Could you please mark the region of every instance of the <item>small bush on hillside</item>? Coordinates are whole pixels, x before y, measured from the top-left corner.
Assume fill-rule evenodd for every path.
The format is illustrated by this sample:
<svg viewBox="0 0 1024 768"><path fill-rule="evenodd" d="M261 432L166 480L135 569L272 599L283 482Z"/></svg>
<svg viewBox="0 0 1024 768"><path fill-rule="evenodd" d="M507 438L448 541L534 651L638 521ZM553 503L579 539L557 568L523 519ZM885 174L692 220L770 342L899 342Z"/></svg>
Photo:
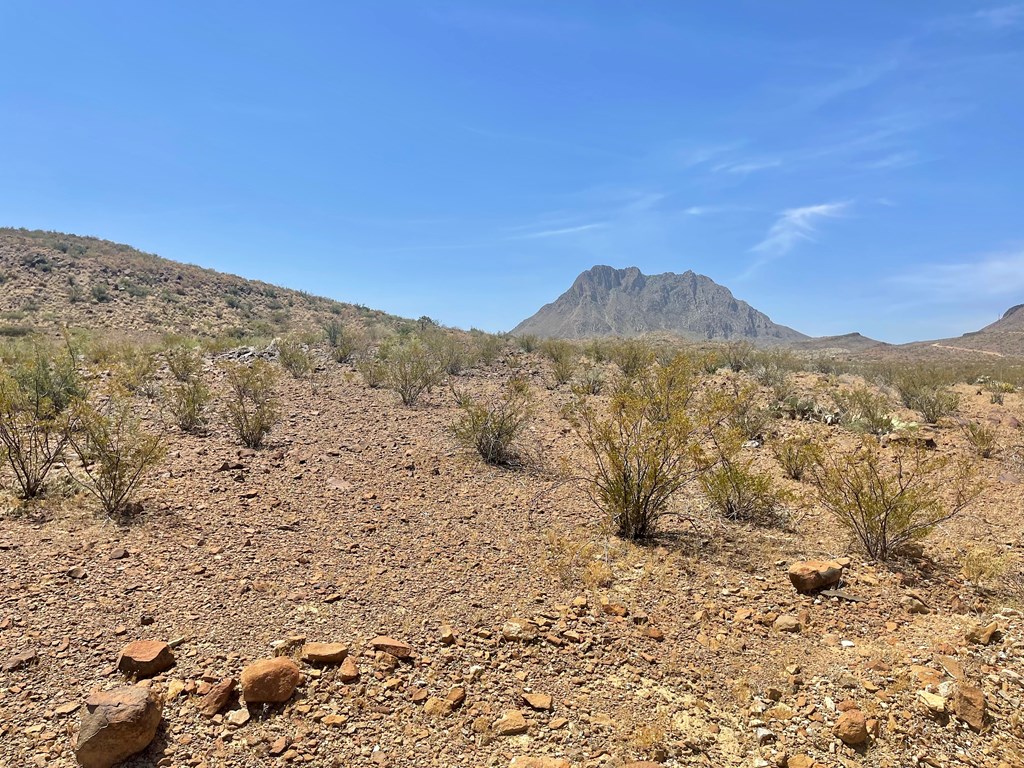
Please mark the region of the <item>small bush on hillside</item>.
<svg viewBox="0 0 1024 768"><path fill-rule="evenodd" d="M505 348L505 338L501 335L486 333L472 328L473 343L470 358L470 364L477 364L490 365L496 360ZM471 359L475 357L475 363Z"/></svg>
<svg viewBox="0 0 1024 768"><path fill-rule="evenodd" d="M732 371L737 373L749 368L754 350L753 345L747 341L735 341L727 344L722 347L722 357L724 362Z"/></svg>
<svg viewBox="0 0 1024 768"><path fill-rule="evenodd" d="M162 459L165 452L160 438L144 430L139 420L132 412L130 398L121 394L112 394L101 408L82 402L77 409L78 428L71 437L71 443L81 462L84 479L78 478L85 490L97 499L106 513L111 516L120 515L129 511L132 497L146 476Z"/></svg>
<svg viewBox="0 0 1024 768"><path fill-rule="evenodd" d="M991 426L977 422L968 422L963 425L963 432L979 457L985 458L989 458L996 452L997 446L997 441L996 430Z"/></svg>
<svg viewBox="0 0 1024 768"><path fill-rule="evenodd" d="M648 342L642 339L625 339L611 346L610 355L612 360L627 378L631 378L643 372L653 364L656 356L654 350Z"/></svg>
<svg viewBox="0 0 1024 768"><path fill-rule="evenodd" d="M424 342L439 371L452 376L458 376L470 365L472 354L467 342L454 334L441 330L426 335Z"/></svg>
<svg viewBox="0 0 1024 768"><path fill-rule="evenodd" d="M599 366L595 365L584 370L577 376L574 390L589 395L599 395L603 390L605 383L605 379L603 371Z"/></svg>
<svg viewBox="0 0 1024 768"><path fill-rule="evenodd" d="M437 362L426 347L416 338L389 349L383 361L385 366L387 385L399 395L404 405L413 406L422 394L434 386L440 380L440 370Z"/></svg>
<svg viewBox="0 0 1024 768"><path fill-rule="evenodd" d="M202 356L198 348L189 345L181 344L169 348L165 353L166 360L170 371L175 380L183 383L188 382L200 375L202 371Z"/></svg>
<svg viewBox="0 0 1024 768"><path fill-rule="evenodd" d="M150 398L155 397L158 391L155 379L158 368L158 363L153 350L127 343L121 345L117 355L117 362L114 369L114 376L117 382L131 393L142 394Z"/></svg>
<svg viewBox="0 0 1024 768"><path fill-rule="evenodd" d="M817 461L820 457L820 449L809 437L790 437L773 445L773 452L787 477L797 481L802 480L807 472Z"/></svg>
<svg viewBox="0 0 1024 768"><path fill-rule="evenodd" d="M67 351L61 353L42 343L35 343L15 355L7 370L0 372L0 442L6 462L12 469L22 498L31 499L42 494L48 474L56 463L62 459L76 422L67 411L83 393L79 384L73 358Z"/></svg>
<svg viewBox="0 0 1024 768"><path fill-rule="evenodd" d="M789 495L783 490L776 487L770 476L750 470L750 462L726 458L700 476L700 482L706 496L712 507L727 519L766 525L774 523L778 518L783 505L789 500Z"/></svg>
<svg viewBox="0 0 1024 768"><path fill-rule="evenodd" d="M944 387L929 387L918 392L914 397L912 407L920 413L925 421L932 424L947 416L953 415L959 407L960 401L960 395Z"/></svg>
<svg viewBox="0 0 1024 768"><path fill-rule="evenodd" d="M714 408L695 408L699 387L699 378L691 360L679 355L671 364L650 369L633 380L627 380L612 397L607 414L599 413L590 400L577 399L572 415L574 425L595 465L589 478L591 499L621 537L640 540L651 535L675 494L698 477L715 462L702 447L715 415Z"/></svg>
<svg viewBox="0 0 1024 768"><path fill-rule="evenodd" d="M953 414L959 406L959 395L949 389L946 385L949 377L934 369L908 367L888 375L889 379L898 392L905 407L918 411L926 422L935 423L942 418Z"/></svg>
<svg viewBox="0 0 1024 768"><path fill-rule="evenodd" d="M476 451L486 463L502 466L514 466L520 462L521 452L518 443L522 433L532 416L532 408L528 384L523 379L512 379L499 399L489 403L478 402L466 397L459 397L461 414L452 425L452 431L462 445Z"/></svg>
<svg viewBox="0 0 1024 768"><path fill-rule="evenodd" d="M979 588L1001 576L1005 571L1008 564L1009 558L1006 554L1001 554L997 549L986 547L973 547L961 556L961 572L966 580L972 585Z"/></svg>
<svg viewBox="0 0 1024 768"><path fill-rule="evenodd" d="M884 395L874 393L867 387L859 386L849 391L836 393L834 397L842 425L851 429L877 435L885 434L894 430L891 416L892 404Z"/></svg>
<svg viewBox="0 0 1024 768"><path fill-rule="evenodd" d="M387 366L382 360L375 356L361 357L356 364L356 369L361 375L366 385L373 389L383 387L387 381Z"/></svg>
<svg viewBox="0 0 1024 768"><path fill-rule="evenodd" d="M357 355L361 356L365 353L368 343L366 335L362 330L346 324L336 319L332 319L325 327L325 335L334 360L339 363L350 363Z"/></svg>
<svg viewBox="0 0 1024 768"><path fill-rule="evenodd" d="M945 457L932 457L923 449L897 447L887 454L874 438L865 438L860 448L853 453L841 454L834 450L826 452L811 469L811 480L817 488L820 502L841 524L852 532L870 557L884 561L896 555L905 545L923 538L937 525L950 519L963 510L979 492L967 462L955 464Z"/></svg>
<svg viewBox="0 0 1024 768"><path fill-rule="evenodd" d="M548 339L542 343L541 350L545 357L550 361L551 371L556 386L564 384L570 381L576 370L578 362L578 351L574 344L567 341L558 339Z"/></svg>
<svg viewBox="0 0 1024 768"><path fill-rule="evenodd" d="M178 427L184 432L197 432L207 425L207 409L212 397L209 387L198 377L194 377L187 381L179 383L170 390L168 401L168 405Z"/></svg>
<svg viewBox="0 0 1024 768"><path fill-rule="evenodd" d="M539 340L537 336L532 334L526 334L516 337L516 343L523 352L530 353L538 349L539 344Z"/></svg>
<svg viewBox="0 0 1024 768"><path fill-rule="evenodd" d="M282 367L296 379L305 379L310 377L315 369L315 361L309 345L297 337L289 336L278 340L278 359Z"/></svg>
<svg viewBox="0 0 1024 768"><path fill-rule="evenodd" d="M278 377L273 367L265 361L257 360L249 364L234 364L227 369L226 378L229 391L225 408L228 422L244 446L258 449L279 419L278 401L274 392Z"/></svg>
<svg viewBox="0 0 1024 768"><path fill-rule="evenodd" d="M724 406L727 411L730 425L740 433L746 440L761 439L771 419L769 411L761 406L758 401L759 392L755 385L733 380L727 390L719 395Z"/></svg>

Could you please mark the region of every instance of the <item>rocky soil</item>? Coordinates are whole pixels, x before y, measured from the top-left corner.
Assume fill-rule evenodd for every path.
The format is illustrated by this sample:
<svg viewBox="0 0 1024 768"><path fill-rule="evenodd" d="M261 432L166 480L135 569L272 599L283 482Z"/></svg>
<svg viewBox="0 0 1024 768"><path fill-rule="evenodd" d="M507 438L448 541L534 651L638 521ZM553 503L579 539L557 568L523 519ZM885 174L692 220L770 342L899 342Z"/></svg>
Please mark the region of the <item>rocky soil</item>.
<svg viewBox="0 0 1024 768"><path fill-rule="evenodd" d="M570 480L586 459L560 410L570 398L565 388L549 391L541 362L522 358L540 400L530 440L535 460L527 470L498 470L459 450L447 429L457 411L451 391L437 387L417 408L401 408L392 392L368 389L350 368L327 363L315 381L283 381L285 419L261 451L241 450L217 420L206 437L167 432L171 452L143 493L144 514L129 527L105 520L81 494L22 509L11 501L0 519L0 766L75 766L74 747L91 695L136 684L150 689L163 708L156 739L126 766L608 766L647 761L667 766L1024 766L1024 626L1020 556L1024 467L1021 395L1006 395L1004 407L965 387L963 413L997 421L1002 451L977 462L989 487L974 506L930 538L923 555L885 567L865 562L832 520L812 504L783 527L761 529L720 521L696 495L683 500L657 540L640 547L601 534L584 487ZM1004 573L982 587L969 585L959 570L963 551L983 544L1009 554ZM795 561L823 560L824 593L798 593L788 572ZM474 392L494 391L509 374L504 364L461 377L458 384ZM939 452L968 450L961 431L951 424L935 430ZM782 475L766 447L751 446L760 466ZM814 425L821 439L844 440L840 428ZM807 486L787 481L796 493L813 498Z"/></svg>

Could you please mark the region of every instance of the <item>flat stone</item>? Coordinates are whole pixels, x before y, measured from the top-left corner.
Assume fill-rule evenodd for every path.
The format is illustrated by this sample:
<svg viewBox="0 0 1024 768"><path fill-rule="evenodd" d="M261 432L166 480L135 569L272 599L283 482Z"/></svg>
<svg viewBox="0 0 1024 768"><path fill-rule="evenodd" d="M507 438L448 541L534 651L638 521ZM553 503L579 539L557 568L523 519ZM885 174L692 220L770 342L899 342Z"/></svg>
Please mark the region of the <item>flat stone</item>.
<svg viewBox="0 0 1024 768"><path fill-rule="evenodd" d="M237 687L237 681L233 678L226 678L215 685L203 698L199 706L199 711L204 715L208 717L212 717L221 711L229 702Z"/></svg>
<svg viewBox="0 0 1024 768"><path fill-rule="evenodd" d="M301 656L303 661L312 664L339 664L348 656L349 649L348 645L337 643L326 643L314 642L303 645Z"/></svg>
<svg viewBox="0 0 1024 768"><path fill-rule="evenodd" d="M553 700L549 694L530 692L521 694L523 699L532 709L540 711L546 711L552 709Z"/></svg>
<svg viewBox="0 0 1024 768"><path fill-rule="evenodd" d="M801 628L801 624L799 618L793 615L787 614L782 614L773 622L773 628L782 632L800 632Z"/></svg>
<svg viewBox="0 0 1024 768"><path fill-rule="evenodd" d="M957 716L971 727L975 731L980 732L984 727L987 708L986 698L982 690L978 687L965 684L958 685L953 698L952 707Z"/></svg>
<svg viewBox="0 0 1024 768"><path fill-rule="evenodd" d="M155 676L171 668L174 664L174 655L169 645L165 642L153 640L139 640L128 644L122 650L118 660L118 668L122 673L140 678L146 678Z"/></svg>
<svg viewBox="0 0 1024 768"><path fill-rule="evenodd" d="M370 645L376 650L385 652L400 659L406 659L412 656L412 646L402 641L396 640L387 636L379 636L370 641Z"/></svg>
<svg viewBox="0 0 1024 768"><path fill-rule="evenodd" d="M836 561L816 560L794 562L788 569L788 575L793 586L800 592L809 592L834 586L840 582L844 568Z"/></svg>
<svg viewBox="0 0 1024 768"><path fill-rule="evenodd" d="M497 735L502 736L509 736L523 734L528 730L528 724L522 712L518 710L508 710L501 715L498 719L493 722L492 728Z"/></svg>

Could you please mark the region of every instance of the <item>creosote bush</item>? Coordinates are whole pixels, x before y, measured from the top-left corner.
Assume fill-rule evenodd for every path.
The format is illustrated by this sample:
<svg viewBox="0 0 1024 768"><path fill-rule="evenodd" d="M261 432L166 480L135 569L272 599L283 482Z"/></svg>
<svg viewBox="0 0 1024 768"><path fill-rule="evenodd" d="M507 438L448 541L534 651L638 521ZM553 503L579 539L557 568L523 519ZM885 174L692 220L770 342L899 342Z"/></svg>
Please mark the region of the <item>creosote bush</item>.
<svg viewBox="0 0 1024 768"><path fill-rule="evenodd" d="M212 397L209 387L197 376L184 382L180 382L170 389L168 399L168 405L178 427L184 432L197 432L207 425L207 409Z"/></svg>
<svg viewBox="0 0 1024 768"><path fill-rule="evenodd" d="M5 461L14 473L20 496L26 500L43 494L47 477L54 465L62 459L76 422L70 408L84 395L76 370L73 353L70 348L60 350L44 342L34 340L26 345L9 350L6 370L0 373L0 443Z"/></svg>
<svg viewBox="0 0 1024 768"><path fill-rule="evenodd" d="M288 336L278 340L278 358L282 367L296 379L305 379L310 377L315 369L315 362L309 344L302 339L292 336Z"/></svg>
<svg viewBox="0 0 1024 768"><path fill-rule="evenodd" d="M514 378L508 383L500 397L491 402L480 402L466 396L458 396L461 413L452 426L453 433L462 445L477 452L486 463L501 466L514 466L521 462L520 436L532 417L532 403L527 382L523 379Z"/></svg>
<svg viewBox="0 0 1024 768"><path fill-rule="evenodd" d="M86 491L97 499L106 513L111 516L127 514L131 509L132 497L145 477L161 460L165 452L160 437L144 430L139 419L133 412L130 398L124 393L114 392L98 407L83 401L78 404L76 418L78 429L73 432L70 441L82 464L83 478L77 478Z"/></svg>
<svg viewBox="0 0 1024 768"><path fill-rule="evenodd" d="M919 412L927 423L936 423L942 418L956 413L961 397L946 386L948 378L938 371L930 369L909 367L890 375L891 382L898 392L904 405Z"/></svg>
<svg viewBox="0 0 1024 768"><path fill-rule="evenodd" d="M631 378L643 372L652 365L656 357L655 352L649 343L642 339L626 339L616 343L611 347L610 354L612 360L619 368L624 376Z"/></svg>
<svg viewBox="0 0 1024 768"><path fill-rule="evenodd" d="M440 379L441 373L438 362L423 343L414 338L395 346L389 347L382 357L385 368L387 385L398 394L404 405L411 406L415 404L423 393L430 390Z"/></svg>
<svg viewBox="0 0 1024 768"><path fill-rule="evenodd" d="M667 365L653 367L633 380L627 380L612 396L607 414L600 413L589 399L577 398L572 414L574 426L594 462L594 468L589 477L591 498L621 537L640 540L653 534L659 519L665 514L674 495L714 464L715 459L702 447L717 415L714 407L695 408L699 390L699 380L692 360L681 355Z"/></svg>
<svg viewBox="0 0 1024 768"><path fill-rule="evenodd" d="M876 435L881 435L892 431L894 425L891 417L892 405L887 397L873 392L866 386L858 386L848 391L837 392L834 396L841 423L851 429Z"/></svg>
<svg viewBox="0 0 1024 768"><path fill-rule="evenodd" d="M264 360L256 360L249 364L234 364L227 368L226 379L229 390L225 407L227 421L245 447L256 449L261 446L265 438L279 420L278 402L275 393L277 374L272 366Z"/></svg>
<svg viewBox="0 0 1024 768"><path fill-rule="evenodd" d="M787 477L800 482L804 478L805 474L820 458L820 449L810 438L801 436L787 438L773 445L773 452Z"/></svg>
<svg viewBox="0 0 1024 768"><path fill-rule="evenodd" d="M559 339L548 339L541 344L541 352L550 362L551 372L556 386L564 384L571 380L576 370L579 357L578 350L575 345L567 341Z"/></svg>
<svg viewBox="0 0 1024 768"><path fill-rule="evenodd" d="M183 344L174 346L166 350L165 356L169 370L176 381L184 383L198 377L202 371L202 357L199 349L193 346Z"/></svg>
<svg viewBox="0 0 1024 768"><path fill-rule="evenodd" d="M991 426L978 422L966 422L962 428L964 433L977 455L983 458L989 458L994 455L997 449L997 443L996 430Z"/></svg>
<svg viewBox="0 0 1024 768"><path fill-rule="evenodd" d="M967 462L952 463L948 458L930 456L924 449L896 446L886 452L874 438L864 438L859 449L848 455L827 448L810 472L812 482L817 488L820 502L841 524L852 532L870 557L884 561L896 555L905 545L923 538L937 525L950 519L963 510L980 492Z"/></svg>

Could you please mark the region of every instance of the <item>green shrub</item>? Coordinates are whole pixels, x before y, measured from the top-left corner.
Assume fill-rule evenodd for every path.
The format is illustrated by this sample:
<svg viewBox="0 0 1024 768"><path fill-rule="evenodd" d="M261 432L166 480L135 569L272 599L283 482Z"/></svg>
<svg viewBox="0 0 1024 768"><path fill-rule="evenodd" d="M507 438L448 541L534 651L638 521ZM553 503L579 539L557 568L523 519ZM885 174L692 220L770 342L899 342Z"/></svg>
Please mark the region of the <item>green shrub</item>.
<svg viewBox="0 0 1024 768"><path fill-rule="evenodd" d="M164 354L171 374L178 382L187 383L200 375L202 371L202 356L198 348L188 345L183 344L169 347Z"/></svg>
<svg viewBox="0 0 1024 768"><path fill-rule="evenodd" d="M944 387L927 387L917 392L912 400L912 407L920 413L926 422L932 424L937 423L940 419L954 414L958 409L960 402L960 395Z"/></svg>
<svg viewBox="0 0 1024 768"><path fill-rule="evenodd" d="M947 384L950 377L933 368L912 367L908 366L888 375L889 379L898 392L904 405L909 408L918 411L926 422L935 423L940 419L954 413L959 406L959 395L947 388Z"/></svg>
<svg viewBox="0 0 1024 768"><path fill-rule="evenodd" d="M315 362L309 345L299 338L292 336L287 336L278 341L278 359L282 367L296 379L305 379L310 377L315 369Z"/></svg>
<svg viewBox="0 0 1024 768"><path fill-rule="evenodd" d="M799 481L803 479L806 472L816 463L820 456L820 449L809 437L792 437L783 440L773 445L773 452L787 477L794 480Z"/></svg>
<svg viewBox="0 0 1024 768"><path fill-rule="evenodd" d="M387 385L399 395L403 404L407 406L413 406L422 394L434 386L440 378L440 370L437 361L433 358L424 344L416 338L389 349L383 360L385 368Z"/></svg>
<svg viewBox="0 0 1024 768"><path fill-rule="evenodd" d="M724 362L732 371L737 373L749 368L754 350L753 346L750 342L743 340L729 342L722 349L722 357Z"/></svg>
<svg viewBox="0 0 1024 768"><path fill-rule="evenodd" d="M595 465L589 475L591 498L619 535L631 539L642 539L653 534L660 517L665 514L673 496L715 463L701 447L709 432L715 412L713 407L694 408L699 389L699 380L691 360L679 355L671 364L652 368L632 380L627 380L612 396L607 414L600 414L589 399L577 398L572 414L573 424Z"/></svg>
<svg viewBox="0 0 1024 768"><path fill-rule="evenodd" d="M578 376L573 390L588 395L599 395L603 390L605 383L604 373L601 367L594 365L581 372Z"/></svg>
<svg viewBox="0 0 1024 768"><path fill-rule="evenodd" d="M542 343L541 350L545 357L550 361L551 371L556 386L564 384L570 381L576 370L578 361L578 351L574 344L560 339L548 339Z"/></svg>
<svg viewBox="0 0 1024 768"><path fill-rule="evenodd" d="M69 439L81 462L84 478L77 478L81 485L99 501L104 511L110 516L121 515L130 512L132 497L145 477L160 461L164 454L164 447L159 437L144 430L139 420L132 412L130 398L119 393L111 394L100 408L81 401L77 409L77 429Z"/></svg>
<svg viewBox="0 0 1024 768"><path fill-rule="evenodd" d="M116 353L116 362L113 373L115 380L130 392L138 394L143 394L151 398L157 393L155 379L158 368L156 356L152 350L129 343L123 343L118 346Z"/></svg>
<svg viewBox="0 0 1024 768"><path fill-rule="evenodd" d="M950 519L963 510L979 493L968 462L954 463L946 457L930 457L924 449L896 446L887 454L874 438L867 437L856 452L842 455L833 449L824 452L811 471L812 482L817 488L820 502L841 524L852 532L870 557L884 561L899 553L904 546L925 537L935 526Z"/></svg>
<svg viewBox="0 0 1024 768"><path fill-rule="evenodd" d="M892 404L884 395L874 393L866 386L858 386L849 391L836 393L834 397L840 417L840 423L851 429L877 435L885 434L894 430L891 416Z"/></svg>
<svg viewBox="0 0 1024 768"><path fill-rule="evenodd" d="M516 337L516 341L518 345L523 352L530 353L536 350L539 344L539 340L536 335L526 334Z"/></svg>
<svg viewBox="0 0 1024 768"><path fill-rule="evenodd" d="M187 381L179 383L170 390L168 405L178 427L185 432L197 432L207 425L207 409L211 399L211 391L200 378L196 376Z"/></svg>
<svg viewBox="0 0 1024 768"><path fill-rule="evenodd" d="M370 357L361 357L356 364L356 368L362 376L364 381L368 387L376 389L383 386L387 381L387 376L388 372L386 364L376 356Z"/></svg>
<svg viewBox="0 0 1024 768"><path fill-rule="evenodd" d="M789 500L789 495L783 490L776 488L770 476L751 471L749 461L744 462L725 458L700 477L701 485L708 500L713 508L728 519L766 525L775 522L784 503Z"/></svg>
<svg viewBox="0 0 1024 768"><path fill-rule="evenodd" d="M360 329L354 328L336 319L332 319L325 327L325 333L335 361L341 363L349 363L358 355L362 355L365 351L368 343L365 335Z"/></svg>
<svg viewBox="0 0 1024 768"><path fill-rule="evenodd" d="M56 463L61 461L75 425L75 420L67 411L84 393L78 379L73 357L68 350L61 352L43 342L36 342L15 352L7 370L0 372L0 438L6 463L11 467L22 498L31 499L42 494L48 474Z"/></svg>
<svg viewBox="0 0 1024 768"><path fill-rule="evenodd" d="M512 379L498 400L487 403L479 402L465 396L459 397L461 413L452 426L453 433L462 445L477 452L484 461L490 464L502 466L513 466L520 463L521 451L518 443L521 435L532 416L532 406L527 383L520 379Z"/></svg>
<svg viewBox="0 0 1024 768"><path fill-rule="evenodd" d="M226 379L229 390L225 410L228 423L244 446L255 449L259 448L280 417L275 390L277 375L273 367L264 360L256 360L249 364L234 364L227 368Z"/></svg>
<svg viewBox="0 0 1024 768"><path fill-rule="evenodd" d="M625 339L613 345L610 352L612 361L618 366L625 377L631 378L643 372L653 364L655 359L655 352L649 343L642 339Z"/></svg>
<svg viewBox="0 0 1024 768"><path fill-rule="evenodd" d="M966 422L963 426L963 432L979 457L986 458L990 458L997 451L997 439L996 430L991 426L977 422Z"/></svg>
<svg viewBox="0 0 1024 768"><path fill-rule="evenodd" d="M728 413L728 420L731 426L736 429L746 440L761 439L771 419L771 415L769 411L761 406L758 401L759 393L758 389L755 385L748 383L742 383L734 379L728 388L720 396Z"/></svg>

